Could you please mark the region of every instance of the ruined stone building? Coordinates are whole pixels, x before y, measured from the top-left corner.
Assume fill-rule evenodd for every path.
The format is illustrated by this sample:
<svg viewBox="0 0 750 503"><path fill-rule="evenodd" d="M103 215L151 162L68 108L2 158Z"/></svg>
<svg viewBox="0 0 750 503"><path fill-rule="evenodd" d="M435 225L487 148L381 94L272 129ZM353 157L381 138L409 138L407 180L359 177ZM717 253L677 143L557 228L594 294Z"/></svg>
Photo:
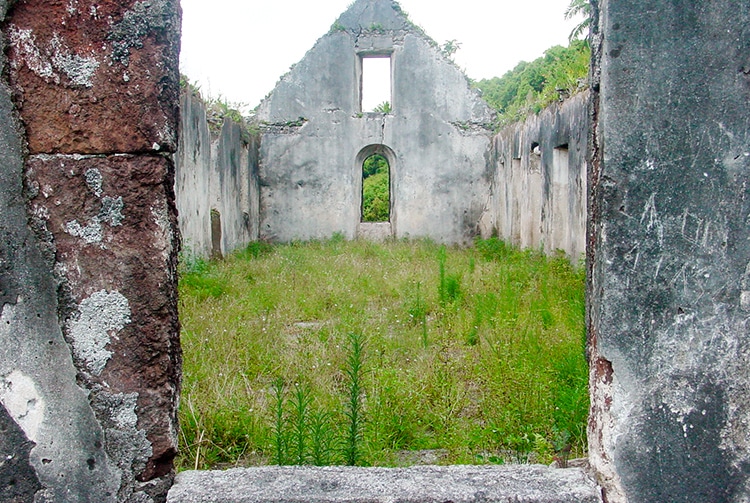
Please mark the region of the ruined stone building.
<svg viewBox="0 0 750 503"><path fill-rule="evenodd" d="M585 228L585 169L587 100L584 95L497 136L492 133L493 114L463 73L391 0L359 0L340 16L331 29L279 83L260 106L257 115L261 133L243 146L227 140L229 135L239 136L230 124L211 141L201 103L187 93L183 97L182 148L177 158L178 174L177 194L183 235L196 251L206 256L211 248L210 209L221 215L221 248L224 253L256 238L273 241L324 239L338 232L350 240L361 236L429 238L446 243L470 243L475 236L496 233L519 245L551 251L560 248L576 259L583 255ZM362 165L366 158L377 153L387 158L390 169L390 220L381 226L362 222ZM369 58L390 60L391 110L385 114L362 109L363 76ZM217 155L215 172L207 172L211 152ZM227 150L231 144L238 154L235 161Z"/></svg>
<svg viewBox="0 0 750 503"><path fill-rule="evenodd" d="M731 0L593 0L591 91L493 136L485 128L490 114L457 69L387 0L357 0L260 107L261 131L247 138L230 123L212 132L200 104L179 93L178 56L180 25L178 0L17 0L0 2L0 30L5 48L0 57L0 432L0 501L18 503L262 501L354 501L363 494L371 501L685 502L740 503L750 501L750 57L750 2ZM180 231L196 253L227 252L253 239L286 240L361 234L361 159L374 151L386 155L392 169L392 215L384 233L461 243L494 232L519 245L586 254L588 347L591 404L588 436L591 473L534 466L350 471L332 480L330 470L211 472L174 475L181 371L176 268ZM361 110L359 88L362 57L391 58L393 113L373 115ZM445 492L408 492L426 479ZM374 487L381 492L369 496L358 489ZM262 499L254 489L273 490Z"/></svg>

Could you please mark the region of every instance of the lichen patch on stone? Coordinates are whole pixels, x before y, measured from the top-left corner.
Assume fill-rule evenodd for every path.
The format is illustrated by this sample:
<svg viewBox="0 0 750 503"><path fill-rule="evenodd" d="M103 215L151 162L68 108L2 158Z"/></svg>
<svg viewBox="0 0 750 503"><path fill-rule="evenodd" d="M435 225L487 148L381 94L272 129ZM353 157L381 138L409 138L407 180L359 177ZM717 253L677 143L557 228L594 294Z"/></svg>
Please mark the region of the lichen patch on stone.
<svg viewBox="0 0 750 503"><path fill-rule="evenodd" d="M122 211L123 211L124 205L123 198L119 196L115 198L107 196L101 199L102 205L99 215L100 220L107 223L111 226L121 226L124 218Z"/></svg>
<svg viewBox="0 0 750 503"><path fill-rule="evenodd" d="M40 48L32 30L19 28L11 25L8 32L12 44L19 53L21 59L31 71L47 81L52 81L56 84L62 83L61 74L65 75L70 81L72 85L91 88L93 84L92 79L100 65L99 61L93 56L85 56L73 53L56 33L49 42L48 46ZM14 59L14 65L18 64Z"/></svg>
<svg viewBox="0 0 750 503"><path fill-rule="evenodd" d="M101 173L98 169L92 168L86 171L84 175L86 183L89 188L94 194L96 197L100 197L104 188L102 188L103 178Z"/></svg>
<svg viewBox="0 0 750 503"><path fill-rule="evenodd" d="M65 231L72 236L81 238L88 244L102 243L103 235L103 231L99 217L94 217L89 221L88 225L83 226L76 220L67 223L65 227Z"/></svg>
<svg viewBox="0 0 750 503"><path fill-rule="evenodd" d="M74 355L85 364L86 368L95 375L100 375L113 353L107 349L111 337L124 328L131 320L131 312L128 300L121 293L101 290L84 299L78 307L78 311L68 324L68 334L71 339Z"/></svg>
<svg viewBox="0 0 750 503"><path fill-rule="evenodd" d="M36 44L36 38L31 29L20 29L12 24L8 29L8 35L10 39L10 45L14 47L19 53L20 58L33 73L46 80L56 78L51 62L44 58ZM55 82L59 84L59 76ZM13 64L17 64L14 59Z"/></svg>
<svg viewBox="0 0 750 503"><path fill-rule="evenodd" d="M53 53L52 59L52 63L55 68L65 74L70 80L75 85L86 87L93 87L92 79L96 72L100 64L92 55L86 57L71 53L69 49L56 34L50 42L50 47Z"/></svg>
<svg viewBox="0 0 750 503"><path fill-rule="evenodd" d="M113 61L121 63L125 66L129 66L130 52L133 48L139 49L143 47L143 38L147 36L149 32L157 28L163 29L171 22L171 18L168 3L164 0L146 0L135 3L132 9L126 12L121 22L114 26L107 38L113 44L112 57Z"/></svg>

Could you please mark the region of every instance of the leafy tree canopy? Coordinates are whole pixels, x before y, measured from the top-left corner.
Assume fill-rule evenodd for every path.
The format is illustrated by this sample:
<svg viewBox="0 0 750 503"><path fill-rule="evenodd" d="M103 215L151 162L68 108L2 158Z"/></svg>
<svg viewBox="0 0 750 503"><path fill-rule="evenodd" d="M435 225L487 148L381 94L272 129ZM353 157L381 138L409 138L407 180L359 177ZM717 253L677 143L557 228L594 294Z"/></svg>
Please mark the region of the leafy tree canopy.
<svg viewBox="0 0 750 503"><path fill-rule="evenodd" d="M363 164L363 213L362 218L364 222L384 222L389 220L390 204L390 181L389 166L386 158L378 154L374 154L366 159Z"/></svg>
<svg viewBox="0 0 750 503"><path fill-rule="evenodd" d="M515 68L499 78L484 79L474 84L481 90L484 98L498 113L500 126L521 120L529 114L537 113L555 101L560 101L578 92L586 87L590 58L590 49L587 40L573 40L568 47L555 46L547 50L543 56L531 62L520 62Z"/></svg>

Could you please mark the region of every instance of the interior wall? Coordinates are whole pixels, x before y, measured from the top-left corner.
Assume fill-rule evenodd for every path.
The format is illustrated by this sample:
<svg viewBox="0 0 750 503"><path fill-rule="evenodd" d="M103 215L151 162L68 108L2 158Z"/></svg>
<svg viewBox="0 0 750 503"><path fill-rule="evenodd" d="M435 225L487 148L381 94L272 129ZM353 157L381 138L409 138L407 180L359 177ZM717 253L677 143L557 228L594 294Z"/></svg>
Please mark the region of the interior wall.
<svg viewBox="0 0 750 503"><path fill-rule="evenodd" d="M358 0L339 19L334 26L281 81L257 111L262 128L260 173L261 191L261 238L276 241L319 239L340 233L350 240L360 235L361 164L357 163L356 155L368 145L385 145L393 151L391 234L396 237L427 237L446 243L469 243L477 233L477 223L488 196L490 176L485 158L490 142L491 111L470 86L466 76L402 15L389 0ZM360 111L360 57L389 54L391 59L393 95L392 112L385 114Z"/></svg>
<svg viewBox="0 0 750 503"><path fill-rule="evenodd" d="M541 249L549 254L561 249L574 261L583 259L585 249L587 183L586 178L589 107L589 92L582 92L563 102L554 104L536 115L529 116L525 121L508 126L493 138L490 162L493 172L492 192L480 223L481 235L486 238L493 234L521 248Z"/></svg>
<svg viewBox="0 0 750 503"><path fill-rule="evenodd" d="M185 255L197 257L223 256L259 238L259 202L260 192L258 171L260 140L258 135L250 132L246 126L227 118L209 120L204 99L185 88L181 95L180 145L175 157L177 174L175 187L180 228L182 235ZM211 232L212 211L216 222L220 221L220 232ZM221 236L214 251L212 239L213 234Z"/></svg>

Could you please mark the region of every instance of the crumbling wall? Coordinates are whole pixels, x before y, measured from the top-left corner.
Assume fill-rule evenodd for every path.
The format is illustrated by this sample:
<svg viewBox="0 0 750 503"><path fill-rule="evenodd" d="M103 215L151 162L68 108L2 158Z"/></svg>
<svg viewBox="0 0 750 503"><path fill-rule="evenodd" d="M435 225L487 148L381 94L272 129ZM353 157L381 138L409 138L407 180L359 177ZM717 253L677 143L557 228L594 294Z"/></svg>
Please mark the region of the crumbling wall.
<svg viewBox="0 0 750 503"><path fill-rule="evenodd" d="M358 236L361 218L362 164L366 153L380 152L388 158L391 170L391 236L429 237L443 242L464 243L477 234L477 225L489 193L489 174L486 159L491 137L485 126L493 120L489 108L470 87L464 74L388 0L358 0L337 20L330 33L323 37L281 81L259 108L258 119L264 122L261 146L261 237L276 241L323 238L338 232L351 239ZM392 111L386 115L361 110L361 58L370 55L391 56Z"/></svg>
<svg viewBox="0 0 750 503"><path fill-rule="evenodd" d="M176 453L176 410L179 393L180 357L176 300L176 259L178 248L173 186L175 173L169 154L176 149L180 12L177 0L43 2L36 0L18 0L10 7L0 2L0 15L8 59L2 61L8 80L0 84L0 178L0 341L0 420L3 432L0 446L5 462L0 465L0 500L22 502L136 502L163 501L173 477L172 460Z"/></svg>
<svg viewBox="0 0 750 503"><path fill-rule="evenodd" d="M537 115L530 116L523 122L514 124L501 131L493 140L490 162L493 169L492 191L480 223L481 233L485 238L494 234L511 243L523 248L542 249L549 253L559 249L575 260L582 259L585 249L586 209L587 182L586 163L589 111L589 92L583 92L561 103L552 105Z"/></svg>
<svg viewBox="0 0 750 503"><path fill-rule="evenodd" d="M228 118L208 119L206 103L188 88L183 91L181 98L180 144L175 160L177 172L175 187L180 226L186 253L204 257L224 255L259 238L259 201L260 193L258 175L259 135L250 132L246 126Z"/></svg>
<svg viewBox="0 0 750 503"><path fill-rule="evenodd" d="M742 502L750 500L750 341L747 322L750 311L750 23L750 3L731 0L697 2L690 0L604 0L594 3L594 114L592 146L588 309L592 407L589 435L590 457L609 502Z"/></svg>

